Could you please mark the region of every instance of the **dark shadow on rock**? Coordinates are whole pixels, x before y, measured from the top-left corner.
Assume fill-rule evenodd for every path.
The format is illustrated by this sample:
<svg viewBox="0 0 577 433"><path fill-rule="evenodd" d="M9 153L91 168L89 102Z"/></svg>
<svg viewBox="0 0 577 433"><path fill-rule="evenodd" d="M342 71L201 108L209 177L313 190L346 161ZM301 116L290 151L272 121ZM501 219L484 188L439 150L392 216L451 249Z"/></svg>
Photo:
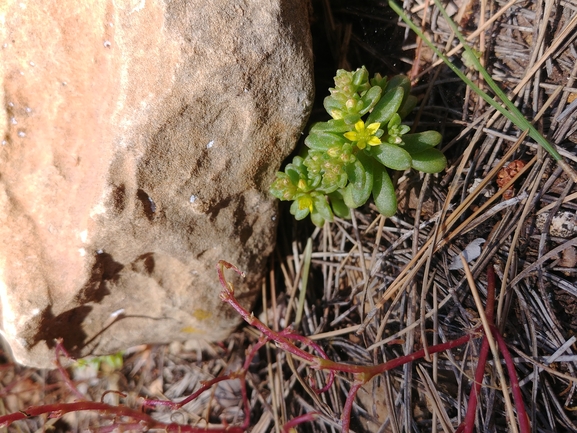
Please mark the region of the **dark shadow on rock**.
<svg viewBox="0 0 577 433"><path fill-rule="evenodd" d="M210 208L207 213L210 217L210 221L213 222L218 216L221 210L226 208L230 205L232 201L232 197L229 197L222 200L215 205L210 207Z"/></svg>
<svg viewBox="0 0 577 433"><path fill-rule="evenodd" d="M118 277L120 272L124 266L114 260L110 254L104 252L96 255L96 259L92 269L92 271L90 279L80 291L75 300L76 304L82 305L90 302L94 302L98 303L102 301L105 296L110 294L107 285L107 281L115 281Z"/></svg>
<svg viewBox="0 0 577 433"><path fill-rule="evenodd" d="M145 215L150 222L154 219L154 215L156 211L156 205L147 193L141 189L137 189L137 197L141 204Z"/></svg>
<svg viewBox="0 0 577 433"><path fill-rule="evenodd" d="M39 321L38 332L34 335L32 346L36 345L40 341L45 340L47 345L50 349L54 349L56 345L56 339L62 338L64 348L73 356L79 356L81 350L87 337L86 333L82 329L82 324L85 319L92 310L92 306L81 306L65 311L57 316L53 316L52 307L50 306L43 311Z"/></svg>
<svg viewBox="0 0 577 433"><path fill-rule="evenodd" d="M239 239L241 244L244 246L253 233L253 229L252 225L248 219L247 214L245 210L246 206L246 201L244 197L240 197L239 202L235 211L234 220L234 224L238 231Z"/></svg>
<svg viewBox="0 0 577 433"><path fill-rule="evenodd" d="M143 274L150 274L154 271L155 265L154 253L151 252L140 255L131 265L133 271Z"/></svg>
<svg viewBox="0 0 577 433"><path fill-rule="evenodd" d="M93 308L87 303L100 303L110 292L107 287L107 283L118 279L120 271L123 269L123 265L115 261L111 255L104 252L96 255L90 279L79 292L73 301L76 306L54 317L51 305L43 311L38 323L38 327L30 345L34 346L44 339L49 348L53 350L57 339L62 338L65 349L73 356L78 356L85 345L85 341L88 337L82 328L82 324Z"/></svg>

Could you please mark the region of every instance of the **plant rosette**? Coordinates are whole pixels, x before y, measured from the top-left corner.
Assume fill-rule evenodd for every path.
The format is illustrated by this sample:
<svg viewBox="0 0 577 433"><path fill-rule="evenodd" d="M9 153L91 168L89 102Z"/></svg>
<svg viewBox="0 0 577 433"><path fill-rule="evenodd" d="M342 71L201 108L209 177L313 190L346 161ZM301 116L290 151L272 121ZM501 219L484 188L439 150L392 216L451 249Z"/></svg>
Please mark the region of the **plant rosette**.
<svg viewBox="0 0 577 433"><path fill-rule="evenodd" d="M330 95L324 99L324 107L332 119L314 124L305 140L306 150L302 156L296 156L283 172L278 172L270 190L273 195L279 199L293 201L290 210L298 221L310 215L314 224L321 227L327 221L332 221L335 215L342 218L350 218L350 210L364 205L371 196L379 212L385 216L393 216L397 209L395 189L388 170L403 171L412 168L427 173L437 173L446 168L446 158L436 147L443 138L436 130L410 134L410 127L402 123L403 118L416 107L416 97L410 95L410 80L401 74L388 79L377 74L370 80L367 69L363 67L353 72L338 70L334 79L335 87L329 89Z"/></svg>

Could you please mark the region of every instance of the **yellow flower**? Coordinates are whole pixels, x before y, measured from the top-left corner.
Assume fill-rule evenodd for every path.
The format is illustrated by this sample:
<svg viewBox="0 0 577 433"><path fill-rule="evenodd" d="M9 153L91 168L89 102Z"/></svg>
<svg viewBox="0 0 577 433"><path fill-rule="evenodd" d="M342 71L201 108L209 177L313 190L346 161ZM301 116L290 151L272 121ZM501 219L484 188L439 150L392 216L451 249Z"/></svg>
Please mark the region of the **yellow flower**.
<svg viewBox="0 0 577 433"><path fill-rule="evenodd" d="M355 123L355 131L350 131L344 134L345 138L353 142L356 142L357 147L360 149L364 149L367 144L371 146L376 146L381 144L381 140L377 134L378 134L380 123L372 123L365 127L364 121L360 120Z"/></svg>
<svg viewBox="0 0 577 433"><path fill-rule="evenodd" d="M313 201L310 196L306 195L307 196L303 196L298 199L298 204L299 210L302 210L308 208L311 213L313 212Z"/></svg>

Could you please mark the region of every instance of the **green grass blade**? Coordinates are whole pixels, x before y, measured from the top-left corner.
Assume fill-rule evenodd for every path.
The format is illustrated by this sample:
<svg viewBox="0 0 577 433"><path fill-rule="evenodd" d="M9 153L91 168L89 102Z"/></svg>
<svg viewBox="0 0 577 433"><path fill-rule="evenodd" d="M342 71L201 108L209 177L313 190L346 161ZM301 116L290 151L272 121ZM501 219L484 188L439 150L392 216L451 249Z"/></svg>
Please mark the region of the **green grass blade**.
<svg viewBox="0 0 577 433"><path fill-rule="evenodd" d="M507 97L492 79L486 70L481 64L473 51L469 46L455 24L448 15L439 0L435 0L435 3L458 38L475 66L482 75L487 83L499 98L505 104L506 108L481 89L474 83L449 60L421 31L419 27L415 25L399 6L393 0L389 0L389 5L401 18L447 65L450 69L478 95L489 104L523 131L528 130L528 135L544 148L556 161L562 161L562 157L558 152L537 130L522 114L518 109Z"/></svg>
<svg viewBox="0 0 577 433"><path fill-rule="evenodd" d="M304 253L303 260L303 267L301 277L301 285L298 302L298 306L296 314L295 323L295 328L299 329L302 320L304 309L304 305L305 301L311 262L312 256L312 239L308 238Z"/></svg>

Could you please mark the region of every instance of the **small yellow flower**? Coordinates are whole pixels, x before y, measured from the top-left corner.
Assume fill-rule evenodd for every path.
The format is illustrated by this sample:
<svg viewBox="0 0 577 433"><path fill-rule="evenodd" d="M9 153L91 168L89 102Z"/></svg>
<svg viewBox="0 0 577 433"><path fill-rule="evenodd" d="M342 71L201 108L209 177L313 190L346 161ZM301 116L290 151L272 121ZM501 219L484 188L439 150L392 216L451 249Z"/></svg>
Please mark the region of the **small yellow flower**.
<svg viewBox="0 0 577 433"><path fill-rule="evenodd" d="M372 123L365 127L364 121L360 120L355 123L355 131L350 131L344 134L345 138L353 142L356 142L357 147L360 149L364 149L367 144L371 146L376 146L381 144L380 138L376 135L380 127L380 123Z"/></svg>
<svg viewBox="0 0 577 433"><path fill-rule="evenodd" d="M299 210L302 210L308 208L311 213L312 213L313 209L313 203L312 199L308 196L304 196L298 199L298 204Z"/></svg>

